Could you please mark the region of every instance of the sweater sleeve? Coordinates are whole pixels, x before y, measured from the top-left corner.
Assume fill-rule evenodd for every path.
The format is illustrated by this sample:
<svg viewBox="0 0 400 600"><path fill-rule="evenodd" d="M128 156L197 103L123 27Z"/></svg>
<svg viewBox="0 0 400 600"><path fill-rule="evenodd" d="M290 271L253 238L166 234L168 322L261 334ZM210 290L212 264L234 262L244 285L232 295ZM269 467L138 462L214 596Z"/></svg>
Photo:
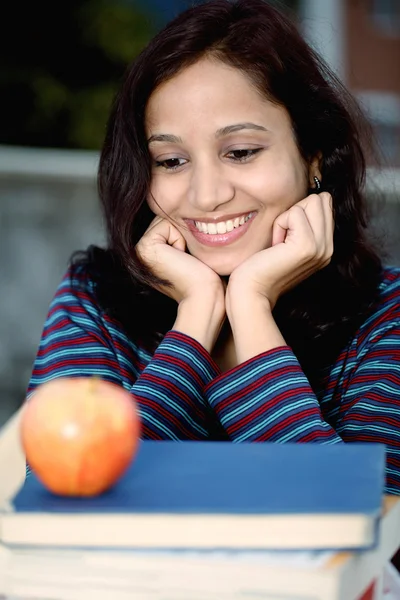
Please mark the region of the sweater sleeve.
<svg viewBox="0 0 400 600"><path fill-rule="evenodd" d="M91 283L77 275L72 281L68 272L61 283L51 304L44 327L27 394L28 398L40 384L58 377L83 377L96 376L121 386L130 391L137 401L142 422L142 437L156 439L201 439L209 437L207 427L212 411L202 395L203 387L216 376L215 366L201 345L187 336L172 331L167 334L152 357L129 340L118 323L103 314L96 302Z"/></svg>
<svg viewBox="0 0 400 600"><path fill-rule="evenodd" d="M318 401L296 357L289 347L283 346L258 355L219 376L205 387L205 395L217 415L232 441L238 442L261 441L286 442L300 442L323 441L327 443L334 443L342 441L336 432L323 419Z"/></svg>
<svg viewBox="0 0 400 600"><path fill-rule="evenodd" d="M205 387L205 395L217 414L232 441L237 442L250 441L340 443L345 442L375 442L385 444L387 455L387 493L400 494L400 323L392 322L376 333L359 350L354 367L343 383L338 420L334 429L324 420L318 400L292 351L287 347L280 347L257 356L218 377Z"/></svg>
<svg viewBox="0 0 400 600"><path fill-rule="evenodd" d="M387 493L400 494L400 321L394 320L375 332L371 338L360 348L357 367L351 377L345 395L337 430L345 442L378 442L386 445L387 465Z"/></svg>
<svg viewBox="0 0 400 600"><path fill-rule="evenodd" d="M215 366L205 350L197 341L176 331L170 331L164 338L155 353L153 358L149 363L133 386L132 391L139 403L143 429L143 437L154 439L199 439L207 439L210 429L215 428L215 419L209 405L205 400L202 392L206 384L212 380L216 374Z"/></svg>

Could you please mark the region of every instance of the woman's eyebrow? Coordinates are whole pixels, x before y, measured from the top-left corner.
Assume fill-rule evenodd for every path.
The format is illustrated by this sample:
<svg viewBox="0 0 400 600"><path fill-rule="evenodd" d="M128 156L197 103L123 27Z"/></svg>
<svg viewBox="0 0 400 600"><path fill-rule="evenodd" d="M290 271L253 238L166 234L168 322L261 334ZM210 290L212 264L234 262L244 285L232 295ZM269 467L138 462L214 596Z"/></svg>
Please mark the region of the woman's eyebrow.
<svg viewBox="0 0 400 600"><path fill-rule="evenodd" d="M148 144L155 142L180 143L182 143L182 139L174 135L170 134L153 134L148 140Z"/></svg>
<svg viewBox="0 0 400 600"><path fill-rule="evenodd" d="M219 138L227 135L244 129L248 129L268 132L269 130L263 126L250 122L243 122L245 123L240 123L226 126L220 129L216 133L216 137Z"/></svg>
<svg viewBox="0 0 400 600"><path fill-rule="evenodd" d="M246 129L262 131L268 132L269 130L263 126L254 123L248 122L244 122L246 123L241 123L229 125L219 129L215 135L216 138L220 138L235 132ZM172 134L153 134L148 140L148 144L155 142L178 143L183 143L181 138Z"/></svg>

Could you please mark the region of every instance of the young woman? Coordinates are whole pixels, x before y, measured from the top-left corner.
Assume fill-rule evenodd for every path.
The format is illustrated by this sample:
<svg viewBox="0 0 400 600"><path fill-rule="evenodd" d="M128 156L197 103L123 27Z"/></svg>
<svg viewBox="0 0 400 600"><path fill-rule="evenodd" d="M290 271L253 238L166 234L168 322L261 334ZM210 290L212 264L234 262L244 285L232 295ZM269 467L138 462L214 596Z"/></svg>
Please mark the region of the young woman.
<svg viewBox="0 0 400 600"><path fill-rule="evenodd" d="M28 392L53 377L96 375L129 389L138 402L145 438L160 439L338 443L369 440L387 444L387 491L400 494L400 270L383 267L366 234L365 173L364 142L368 129L354 100L302 38L288 18L263 0L213 0L182 13L152 40L128 70L110 117L99 168L99 188L110 241L106 250L94 247L74 258L51 304Z"/></svg>

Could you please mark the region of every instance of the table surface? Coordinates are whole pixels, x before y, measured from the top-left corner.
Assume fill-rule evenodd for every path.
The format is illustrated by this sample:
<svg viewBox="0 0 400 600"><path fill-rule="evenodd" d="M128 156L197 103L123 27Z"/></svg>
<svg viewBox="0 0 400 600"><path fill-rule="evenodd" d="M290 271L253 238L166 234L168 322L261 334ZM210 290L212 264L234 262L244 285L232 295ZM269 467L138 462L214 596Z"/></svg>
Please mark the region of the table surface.
<svg viewBox="0 0 400 600"><path fill-rule="evenodd" d="M300 590L298 581L294 586L293 592L299 598L312 598L316 600L356 600L373 579L381 574L384 567L400 546L400 496L385 496L383 504L383 517L380 524L380 534L378 546L374 549L361 552L338 552L322 566L315 568L316 579L324 581L324 592L316 595L311 584L304 583L304 590ZM21 446L19 434L19 424L23 407L13 415L13 416L0 431L0 506L6 507L25 480L25 457ZM279 582L291 575L284 567L273 570L268 578L268 585L271 589L271 593L279 594Z"/></svg>

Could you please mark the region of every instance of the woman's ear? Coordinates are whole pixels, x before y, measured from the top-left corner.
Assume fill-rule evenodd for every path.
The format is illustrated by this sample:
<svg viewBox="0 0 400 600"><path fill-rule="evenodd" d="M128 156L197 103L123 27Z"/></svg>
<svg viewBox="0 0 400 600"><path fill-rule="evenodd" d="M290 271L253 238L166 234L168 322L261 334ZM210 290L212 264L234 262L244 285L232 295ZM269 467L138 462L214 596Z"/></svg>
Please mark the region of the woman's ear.
<svg viewBox="0 0 400 600"><path fill-rule="evenodd" d="M321 168L322 162L322 153L318 152L315 156L310 162L308 172L309 181L308 181L310 190L316 188L314 177L317 177L321 184L322 181Z"/></svg>

